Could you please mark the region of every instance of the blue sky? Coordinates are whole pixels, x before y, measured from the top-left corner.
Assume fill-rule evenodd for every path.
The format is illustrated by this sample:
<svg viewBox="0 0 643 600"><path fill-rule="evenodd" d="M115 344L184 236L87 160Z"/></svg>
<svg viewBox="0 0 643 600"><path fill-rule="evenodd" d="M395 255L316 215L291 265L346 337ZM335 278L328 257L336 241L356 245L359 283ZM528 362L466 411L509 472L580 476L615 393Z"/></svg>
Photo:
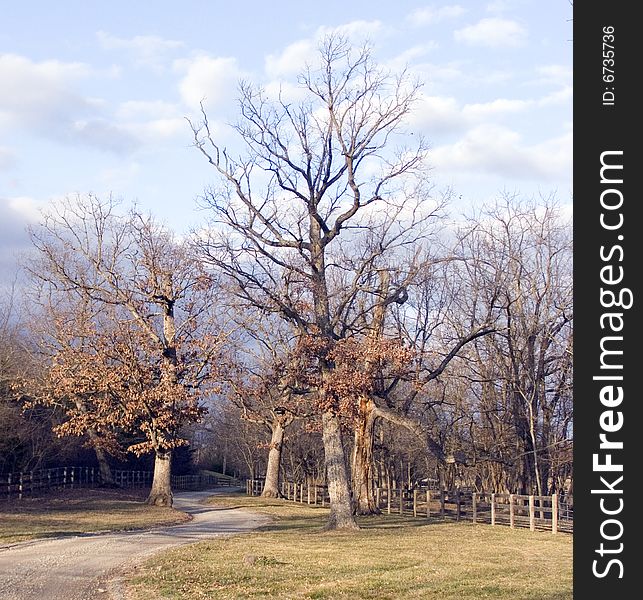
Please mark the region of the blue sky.
<svg viewBox="0 0 643 600"><path fill-rule="evenodd" d="M460 200L456 210L483 203L505 191L527 196L556 194L561 203L571 204L572 122L572 7L566 0L504 0L431 3L404 1L385 3L328 0L316 3L223 2L199 0L139 2L1 1L0 26L0 277L5 278L15 263L14 252L26 246L25 225L38 219L38 210L60 197L76 193L112 194L150 210L180 233L202 221L195 199L214 176L191 143L191 132L184 117L196 116L200 99L205 99L209 116L224 143L231 138L225 124L235 119L236 84L241 77L273 88L293 82L297 72L313 55L320 36L338 29L358 43L369 39L378 63L395 71L405 67L425 84L408 128L424 134L431 144L429 159L437 188L451 186Z"/></svg>

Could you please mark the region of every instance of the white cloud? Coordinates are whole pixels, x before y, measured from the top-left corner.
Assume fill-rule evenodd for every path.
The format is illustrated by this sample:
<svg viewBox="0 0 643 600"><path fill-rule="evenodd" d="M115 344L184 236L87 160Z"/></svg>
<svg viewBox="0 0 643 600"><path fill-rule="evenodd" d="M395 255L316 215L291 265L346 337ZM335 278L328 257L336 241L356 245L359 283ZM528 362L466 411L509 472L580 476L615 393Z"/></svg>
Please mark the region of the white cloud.
<svg viewBox="0 0 643 600"><path fill-rule="evenodd" d="M571 101L573 93L573 89L571 85L567 85L542 98L538 103L539 106L546 106L564 104L571 105Z"/></svg>
<svg viewBox="0 0 643 600"><path fill-rule="evenodd" d="M126 120L137 119L164 118L172 118L180 115L180 110L176 104L160 100L153 100L151 101L126 101L120 104L116 112L117 118Z"/></svg>
<svg viewBox="0 0 643 600"><path fill-rule="evenodd" d="M129 123L122 125L122 129L128 132L140 141L141 144L147 144L158 143L168 139L184 135L184 139L187 143L189 132L187 121L182 117L176 117L174 118L161 118L140 122Z"/></svg>
<svg viewBox="0 0 643 600"><path fill-rule="evenodd" d="M479 122L498 116L503 116L512 113L525 111L534 105L534 101L531 100L499 98L490 102L469 104L465 105L462 110L464 118Z"/></svg>
<svg viewBox="0 0 643 600"><path fill-rule="evenodd" d="M73 125L69 130L66 141L73 143L78 143L99 149L117 153L127 153L132 151L140 145L140 141L135 138L132 134L118 124L114 123L107 119L98 117L86 120L82 119L74 121Z"/></svg>
<svg viewBox="0 0 643 600"><path fill-rule="evenodd" d="M436 41L431 40L431 41L413 46L405 50L393 58L384 63L384 66L394 72L398 72L405 68L411 63L415 62L419 58L423 57L440 46Z"/></svg>
<svg viewBox="0 0 643 600"><path fill-rule="evenodd" d="M438 23L444 20L456 18L466 13L466 9L459 5L447 5L439 7L429 6L422 8L416 10L406 17L410 21L417 26L424 26Z"/></svg>
<svg viewBox="0 0 643 600"><path fill-rule="evenodd" d="M129 151L138 144L132 136L107 119L105 113L108 106L102 99L82 96L75 88L78 82L96 74L87 65L80 63L65 63L53 60L35 62L25 57L9 54L0 56L0 78L6 90L0 97L0 123L6 128L13 128L32 132L42 137L66 143L86 145L106 150L118 152Z"/></svg>
<svg viewBox="0 0 643 600"><path fill-rule="evenodd" d="M307 64L316 63L319 42L329 35L340 35L350 40L353 45L357 45L371 39L383 31L383 24L377 20L371 21L357 20L334 27L319 27L310 38L299 40L289 45L279 53L267 55L265 59L265 70L268 76L276 79L295 75L301 72Z"/></svg>
<svg viewBox="0 0 643 600"><path fill-rule="evenodd" d="M16 197L4 199L8 208L26 222L35 223L41 218L40 208L39 210L38 204L33 198L24 196Z"/></svg>
<svg viewBox="0 0 643 600"><path fill-rule="evenodd" d="M25 125L29 127L36 127L54 122L67 121L71 115L86 111L90 108L88 101L73 90L73 83L89 75L90 71L89 67L81 63L64 63L53 60L34 62L25 57L13 54L0 55L0 79L3 83L3 92L0 96L0 118L5 125Z"/></svg>
<svg viewBox="0 0 643 600"><path fill-rule="evenodd" d="M462 115L462 111L456 99L452 97L434 96L429 96L423 95L419 100L408 120L411 127L416 127L427 130L431 135L435 134L463 130L466 126Z"/></svg>
<svg viewBox="0 0 643 600"><path fill-rule="evenodd" d="M237 84L243 74L239 67L235 58L227 57L213 57L206 55L201 55L190 59L182 59L175 62L175 69L185 74L179 84L179 89L183 102L192 110L199 110L200 103L204 101L207 109L211 111L222 108L226 103L231 101L237 94Z"/></svg>
<svg viewBox="0 0 643 600"><path fill-rule="evenodd" d="M177 104L158 100L151 101L128 101L121 103L115 113L116 118L120 124L121 129L129 133L139 140L141 144L159 143L169 138L188 133L188 126L184 117L184 112Z"/></svg>
<svg viewBox="0 0 643 600"><path fill-rule="evenodd" d="M337 34L348 38L354 42L370 38L376 34L380 34L383 30L383 25L381 21L377 20L368 21L364 20L356 20L333 27L320 27L317 32L317 38L320 39L328 35Z"/></svg>
<svg viewBox="0 0 643 600"><path fill-rule="evenodd" d="M571 85L573 74L572 67L565 65L551 64L553 65L544 65L537 68L538 77L530 83L541 85L546 85L550 84L559 85Z"/></svg>
<svg viewBox="0 0 643 600"><path fill-rule="evenodd" d="M452 173L477 172L498 175L511 181L518 179L548 182L566 180L570 178L572 159L572 135L570 131L560 136L535 144L527 145L517 132L502 126L486 124L472 129L462 138L453 144L435 148L430 155L430 162L437 170Z"/></svg>
<svg viewBox="0 0 643 600"><path fill-rule="evenodd" d="M120 38L107 33L103 31L98 31L96 35L102 48L109 50L123 50L129 53L133 56L135 65L141 67L149 67L156 70L161 69L166 63L168 54L184 47L185 43L175 40L168 40L155 35L143 36L136 36L132 38Z"/></svg>
<svg viewBox="0 0 643 600"><path fill-rule="evenodd" d="M270 77L277 78L285 76L296 75L305 67L306 63L310 63L314 59L316 48L314 40L307 39L295 42L289 45L279 54L269 54L265 60L265 70Z"/></svg>
<svg viewBox="0 0 643 600"><path fill-rule="evenodd" d="M514 99L500 98L484 103L472 103L462 105L452 96L422 95L409 120L410 125L425 128L429 134L461 131L483 124L501 120L514 114L532 110L566 100L572 89L565 88L539 99Z"/></svg>
<svg viewBox="0 0 643 600"><path fill-rule="evenodd" d="M518 47L525 43L527 36L527 31L522 25L515 21L507 19L494 17L492 18L485 18L473 25L465 27L454 32L454 38L456 41L475 46L498 47Z"/></svg>

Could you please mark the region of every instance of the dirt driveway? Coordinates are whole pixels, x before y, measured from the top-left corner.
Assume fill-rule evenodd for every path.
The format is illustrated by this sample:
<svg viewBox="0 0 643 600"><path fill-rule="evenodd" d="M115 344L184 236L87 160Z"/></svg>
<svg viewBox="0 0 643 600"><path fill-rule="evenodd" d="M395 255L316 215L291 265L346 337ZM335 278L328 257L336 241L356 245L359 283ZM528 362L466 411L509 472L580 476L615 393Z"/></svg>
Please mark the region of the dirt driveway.
<svg viewBox="0 0 643 600"><path fill-rule="evenodd" d="M212 490L204 492L187 492L175 494L174 508L193 514L193 520L183 524L146 531L79 536L27 542L0 550L0 600L122 600L122 594L118 574L147 556L160 550L213 537L247 532L268 522L268 517L244 510L209 507L199 501L218 492Z"/></svg>

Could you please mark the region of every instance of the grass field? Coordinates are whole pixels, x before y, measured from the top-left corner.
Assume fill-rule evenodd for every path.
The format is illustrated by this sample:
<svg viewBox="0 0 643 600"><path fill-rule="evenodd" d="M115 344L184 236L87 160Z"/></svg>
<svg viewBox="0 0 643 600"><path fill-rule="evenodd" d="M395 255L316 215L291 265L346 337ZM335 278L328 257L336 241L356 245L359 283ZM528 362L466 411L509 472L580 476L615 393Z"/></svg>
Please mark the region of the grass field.
<svg viewBox="0 0 643 600"><path fill-rule="evenodd" d="M46 497L29 498L0 503L0 544L13 543L38 538L94 532L129 530L182 522L189 518L185 513L169 508L150 507L142 503L146 495L143 491L121 490L83 489L56 493Z"/></svg>
<svg viewBox="0 0 643 600"><path fill-rule="evenodd" d="M209 541L164 552L150 560L131 575L129 593L137 600L164 598L191 600L204 598L223 599L259 598L294 599L360 599L395 600L399 599L466 600L486 598L520 600L566 600L572 598L572 539L570 535L511 529L505 526L433 521L396 516L369 517L360 520L361 530L356 533L326 532L322 530L328 510L291 503L230 495L213 499L213 503L236 507L245 507L272 515L273 523L252 534Z"/></svg>

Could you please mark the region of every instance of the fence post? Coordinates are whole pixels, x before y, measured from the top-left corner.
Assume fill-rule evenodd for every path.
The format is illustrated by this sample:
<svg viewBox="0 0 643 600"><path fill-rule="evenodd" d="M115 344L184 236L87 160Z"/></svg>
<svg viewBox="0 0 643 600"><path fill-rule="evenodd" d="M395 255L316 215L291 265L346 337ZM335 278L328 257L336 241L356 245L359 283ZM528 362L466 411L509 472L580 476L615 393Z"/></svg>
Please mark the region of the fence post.
<svg viewBox="0 0 643 600"><path fill-rule="evenodd" d="M445 490L441 490L440 495L440 512L441 516L445 517Z"/></svg>
<svg viewBox="0 0 643 600"><path fill-rule="evenodd" d="M552 534L556 534L558 530L558 496L555 492L551 497L552 507Z"/></svg>
<svg viewBox="0 0 643 600"><path fill-rule="evenodd" d="M514 501L515 495L510 493L509 498L509 507L510 527L514 529L515 521L515 514Z"/></svg>
<svg viewBox="0 0 643 600"><path fill-rule="evenodd" d="M534 496L530 494L529 499L529 513L530 529L531 531L535 531L535 513Z"/></svg>
<svg viewBox="0 0 643 600"><path fill-rule="evenodd" d="M380 505L381 495L381 490L378 486L376 489L376 506L379 510Z"/></svg>
<svg viewBox="0 0 643 600"><path fill-rule="evenodd" d="M427 488L426 496L427 504L426 515L427 519L430 518L430 512L431 494L431 490Z"/></svg>
<svg viewBox="0 0 643 600"><path fill-rule="evenodd" d="M404 500L404 489L401 487L399 491L399 514L403 516Z"/></svg>
<svg viewBox="0 0 643 600"><path fill-rule="evenodd" d="M23 474L21 471L19 474L19 493L18 498L21 499L22 499L23 495Z"/></svg>
<svg viewBox="0 0 643 600"><path fill-rule="evenodd" d="M311 494L310 485L311 484L307 483L307 504L310 505L311 503Z"/></svg>
<svg viewBox="0 0 643 600"><path fill-rule="evenodd" d="M325 506L326 488L325 486L322 486L321 495L321 506L323 507Z"/></svg>
<svg viewBox="0 0 643 600"><path fill-rule="evenodd" d="M495 502L495 498L496 494L492 492L491 497L491 525L495 525L495 509L496 511Z"/></svg>
<svg viewBox="0 0 643 600"><path fill-rule="evenodd" d="M391 489L389 486L387 494L387 514L391 515Z"/></svg>
<svg viewBox="0 0 643 600"><path fill-rule="evenodd" d="M472 521L475 525L477 522L477 493L473 491L472 498Z"/></svg>
<svg viewBox="0 0 643 600"><path fill-rule="evenodd" d="M456 520L460 522L461 516L461 491L457 489L456 494Z"/></svg>
<svg viewBox="0 0 643 600"><path fill-rule="evenodd" d="M414 489L413 492L413 513L414 517L417 517L417 496L418 492L417 489Z"/></svg>

